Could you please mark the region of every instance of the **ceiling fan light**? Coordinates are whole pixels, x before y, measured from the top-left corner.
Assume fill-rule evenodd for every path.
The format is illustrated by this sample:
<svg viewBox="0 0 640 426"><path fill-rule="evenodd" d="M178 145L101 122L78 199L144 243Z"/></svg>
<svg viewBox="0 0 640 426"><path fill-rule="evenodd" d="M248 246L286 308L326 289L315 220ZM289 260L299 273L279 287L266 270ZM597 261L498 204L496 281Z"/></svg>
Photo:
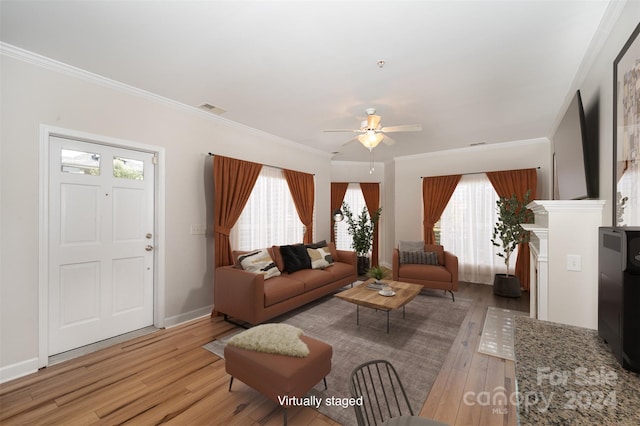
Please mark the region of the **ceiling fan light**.
<svg viewBox="0 0 640 426"><path fill-rule="evenodd" d="M369 131L366 133L358 136L358 140L367 148L372 149L374 148L383 140L384 136L383 134L374 132L373 131Z"/></svg>

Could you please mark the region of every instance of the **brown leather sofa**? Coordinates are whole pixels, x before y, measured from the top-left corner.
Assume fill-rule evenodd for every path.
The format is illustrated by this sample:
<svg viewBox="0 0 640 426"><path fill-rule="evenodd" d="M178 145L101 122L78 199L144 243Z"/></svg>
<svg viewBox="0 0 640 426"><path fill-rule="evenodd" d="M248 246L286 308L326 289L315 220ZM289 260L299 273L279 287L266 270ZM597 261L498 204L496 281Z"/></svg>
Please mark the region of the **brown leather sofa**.
<svg viewBox="0 0 640 426"><path fill-rule="evenodd" d="M333 292L357 280L357 263L355 251L336 250L334 243L328 243L334 263L324 269L303 269L291 273L283 272L279 275L265 280L264 275L246 271L238 264L216 268L215 272L214 291L214 310L229 319L244 321L253 325L261 323ZM267 250L281 272L285 270L284 263L279 246L273 246ZM247 252L233 251L234 259Z"/></svg>
<svg viewBox="0 0 640 426"><path fill-rule="evenodd" d="M452 253L444 250L443 246L424 244L424 252L435 252L437 256L438 265L413 263L403 263L401 257L399 248L394 249L392 255L392 268L393 280L418 284L422 285L426 288L435 289L441 289L450 292L454 301L456 300L453 292L458 290L458 258Z"/></svg>

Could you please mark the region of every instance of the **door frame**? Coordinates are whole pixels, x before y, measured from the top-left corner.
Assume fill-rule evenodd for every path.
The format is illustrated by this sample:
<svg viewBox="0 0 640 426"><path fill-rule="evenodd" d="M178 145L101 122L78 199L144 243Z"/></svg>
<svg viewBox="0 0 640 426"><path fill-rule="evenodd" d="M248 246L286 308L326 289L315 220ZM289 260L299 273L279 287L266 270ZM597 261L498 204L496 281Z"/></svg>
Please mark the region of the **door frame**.
<svg viewBox="0 0 640 426"><path fill-rule="evenodd" d="M155 166L154 184L154 246L153 325L158 328L165 328L165 194L165 149L162 147L78 131L41 124L40 129L39 164L39 254L38 267L39 274L38 283L39 287L38 302L39 317L38 322L38 368L47 367L49 357L48 350L49 334L48 330L49 274L49 174L49 142L51 137L58 137L90 143L146 152L154 154L157 159Z"/></svg>

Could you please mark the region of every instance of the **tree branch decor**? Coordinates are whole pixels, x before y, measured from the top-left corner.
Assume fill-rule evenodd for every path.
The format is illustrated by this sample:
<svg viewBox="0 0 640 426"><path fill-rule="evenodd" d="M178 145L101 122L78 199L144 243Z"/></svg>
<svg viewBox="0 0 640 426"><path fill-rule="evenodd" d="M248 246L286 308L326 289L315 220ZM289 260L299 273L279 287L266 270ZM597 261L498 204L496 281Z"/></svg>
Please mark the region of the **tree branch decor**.
<svg viewBox="0 0 640 426"><path fill-rule="evenodd" d="M530 190L528 190L521 202L514 193L510 198L500 197L496 202L498 214L498 222L495 224L491 241L493 245L502 249L502 251L496 254L504 259L507 270L506 276L509 276L510 269L509 261L513 252L520 243L528 243L530 239L530 233L522 228L521 224L526 223L533 223L534 219L533 212L525 207L530 201Z"/></svg>
<svg viewBox="0 0 640 426"><path fill-rule="evenodd" d="M373 240L375 225L379 220L382 208L378 208L370 217L366 205L358 217L356 218L345 201L342 205L342 210L347 222L349 235L352 237L352 243L351 247L356 251L357 256L364 257L370 252Z"/></svg>

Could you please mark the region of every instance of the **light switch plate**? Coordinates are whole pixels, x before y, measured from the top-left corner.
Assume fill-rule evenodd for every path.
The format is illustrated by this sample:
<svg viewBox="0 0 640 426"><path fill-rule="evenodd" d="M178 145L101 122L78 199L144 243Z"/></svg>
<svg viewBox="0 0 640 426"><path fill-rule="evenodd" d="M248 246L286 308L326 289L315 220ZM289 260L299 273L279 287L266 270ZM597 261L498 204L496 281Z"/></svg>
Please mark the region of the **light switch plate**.
<svg viewBox="0 0 640 426"><path fill-rule="evenodd" d="M581 256L579 255L567 255L567 270L570 271L581 271Z"/></svg>
<svg viewBox="0 0 640 426"><path fill-rule="evenodd" d="M191 229L190 231L191 235L202 235L206 234L206 225L191 225Z"/></svg>

